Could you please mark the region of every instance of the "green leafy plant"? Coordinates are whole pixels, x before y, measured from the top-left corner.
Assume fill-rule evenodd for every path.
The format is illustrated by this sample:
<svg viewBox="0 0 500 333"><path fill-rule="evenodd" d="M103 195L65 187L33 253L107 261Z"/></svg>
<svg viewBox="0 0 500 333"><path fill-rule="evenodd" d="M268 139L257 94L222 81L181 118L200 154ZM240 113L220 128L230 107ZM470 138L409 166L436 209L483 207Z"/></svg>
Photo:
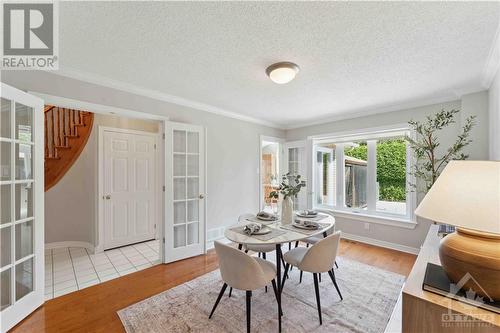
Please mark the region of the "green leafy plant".
<svg viewBox="0 0 500 333"><path fill-rule="evenodd" d="M473 141L469 138L471 130L475 124L475 116L471 116L466 119L460 133L454 143L448 148L442 156L438 156L437 150L440 145L437 133L451 124L455 123L455 115L461 111L457 109L447 110L444 109L432 116L427 116L425 121L421 122L412 120L408 122L410 126L415 132L417 138L406 137L416 159L416 162L411 172L415 177L423 182L422 189L417 187L417 184L409 184L414 188L427 192L432 186L446 165L452 160L463 160L468 158L468 155L464 154L463 149Z"/></svg>
<svg viewBox="0 0 500 333"><path fill-rule="evenodd" d="M297 197L298 193L300 192L301 188L305 187L306 185L305 181L301 180L301 175L293 175L289 172L282 176L282 180L278 188L274 191L269 194L269 198L279 199L279 194L283 195L285 199L289 197Z"/></svg>

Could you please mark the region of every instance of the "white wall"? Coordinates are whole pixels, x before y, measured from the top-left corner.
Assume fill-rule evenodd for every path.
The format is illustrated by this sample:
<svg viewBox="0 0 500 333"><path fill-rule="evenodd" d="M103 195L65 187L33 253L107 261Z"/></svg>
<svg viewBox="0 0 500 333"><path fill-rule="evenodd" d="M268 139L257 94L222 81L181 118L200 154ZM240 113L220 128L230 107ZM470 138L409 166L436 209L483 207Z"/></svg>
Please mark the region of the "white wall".
<svg viewBox="0 0 500 333"><path fill-rule="evenodd" d="M98 154L98 126L105 126L117 128L140 130L151 132L159 132L159 122L150 121L99 114L95 114L92 131L86 145L78 159L58 183L45 193L45 243L53 243L75 241L88 243L91 245L95 245L96 203L98 192L97 184L98 164L97 160Z"/></svg>
<svg viewBox="0 0 500 333"><path fill-rule="evenodd" d="M489 147L489 156L491 160L500 160L500 71L498 71L490 87L489 92L489 119L490 123L489 134L490 132L489 138L490 142Z"/></svg>
<svg viewBox="0 0 500 333"><path fill-rule="evenodd" d="M207 128L207 212L209 241L213 233L220 231L220 227L232 225L236 222L239 215L246 212L256 212L259 207L259 167L260 135L284 138L285 131L253 123L243 121L185 107L154 99L145 97L106 87L59 76L53 73L37 71L2 71L2 81L20 89L32 91L98 104L122 108L169 117L173 121L202 125ZM80 199L82 183L75 185L72 189L75 199Z"/></svg>
<svg viewBox="0 0 500 333"><path fill-rule="evenodd" d="M473 142L467 149L471 159L488 159L488 93L484 91L463 96L461 100L433 105L424 106L416 108L362 117L332 122L290 130L286 132L287 141L302 140L309 136L339 132L405 123L412 119L417 120L424 120L426 116L444 109L456 108L461 110L457 123L442 131L440 137L441 149L448 147L455 139L460 130L463 120L470 115L477 115L477 124L472 131L471 135ZM399 248L406 249L410 248L417 249L421 246L431 222L420 220L415 229L409 229L393 226L371 223L368 231L364 227L364 222L354 218L350 219L337 217L337 227L344 232L360 237L373 239L380 244L389 243L396 244Z"/></svg>

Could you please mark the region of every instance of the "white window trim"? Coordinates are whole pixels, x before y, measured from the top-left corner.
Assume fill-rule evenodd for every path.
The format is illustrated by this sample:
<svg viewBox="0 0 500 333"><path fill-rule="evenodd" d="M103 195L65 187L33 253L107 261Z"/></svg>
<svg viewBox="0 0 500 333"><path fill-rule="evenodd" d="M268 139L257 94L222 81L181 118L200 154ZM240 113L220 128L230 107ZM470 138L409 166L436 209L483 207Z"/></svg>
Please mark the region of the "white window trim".
<svg viewBox="0 0 500 333"><path fill-rule="evenodd" d="M341 185L337 187L337 201L335 206L321 205L316 204L315 196L316 184L314 181L317 177L315 169L315 145L322 142L357 140L361 139L369 142L371 137L382 137L387 133L388 137L393 136L395 132L399 131L408 133L413 138L415 134L406 123L387 126L377 127L310 136L307 138L311 153L309 166L312 174L310 207L316 209L334 213L337 216L367 222L395 226L412 229L416 227L417 223L415 213L417 196L415 191L410 189L410 184L415 184L415 177L409 173L415 161L408 146L406 153L406 188L408 193L406 197L407 215L400 215L378 212L374 208L375 203L373 196L374 191L368 191L367 196L367 203L372 209L367 212L343 208L344 188L344 179L343 148L338 147L336 151L337 170L337 176L336 183ZM373 187L373 181L376 180L376 168L368 168L368 190ZM376 145L375 149L369 150L368 159L369 164L375 165L376 157Z"/></svg>

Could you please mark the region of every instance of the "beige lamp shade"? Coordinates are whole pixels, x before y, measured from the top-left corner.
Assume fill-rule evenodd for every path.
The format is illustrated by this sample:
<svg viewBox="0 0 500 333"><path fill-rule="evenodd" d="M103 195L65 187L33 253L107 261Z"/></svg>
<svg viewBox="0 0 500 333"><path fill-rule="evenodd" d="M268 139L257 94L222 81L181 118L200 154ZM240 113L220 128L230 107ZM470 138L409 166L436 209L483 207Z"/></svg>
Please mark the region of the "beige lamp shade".
<svg viewBox="0 0 500 333"><path fill-rule="evenodd" d="M451 161L445 168L434 184L415 211L416 215L436 222L488 233L500 234L500 162L496 161Z"/></svg>

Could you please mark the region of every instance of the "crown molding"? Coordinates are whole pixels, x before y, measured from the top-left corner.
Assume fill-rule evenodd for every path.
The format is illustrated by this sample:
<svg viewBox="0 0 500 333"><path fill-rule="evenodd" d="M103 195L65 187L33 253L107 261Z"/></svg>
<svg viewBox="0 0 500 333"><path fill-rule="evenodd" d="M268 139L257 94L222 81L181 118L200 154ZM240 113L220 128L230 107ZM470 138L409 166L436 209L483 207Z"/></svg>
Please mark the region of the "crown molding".
<svg viewBox="0 0 500 333"><path fill-rule="evenodd" d="M495 77L499 70L500 66L500 23L497 28L495 36L493 40L488 57L482 72L481 84L485 89L489 89Z"/></svg>
<svg viewBox="0 0 500 333"><path fill-rule="evenodd" d="M284 129L283 125L274 123L261 119L243 115L204 103L199 102L147 88L117 80L96 74L91 73L64 66L60 66L59 70L55 72L51 72L57 75L85 82L99 85L153 99L203 111L222 116L253 123L279 129Z"/></svg>

